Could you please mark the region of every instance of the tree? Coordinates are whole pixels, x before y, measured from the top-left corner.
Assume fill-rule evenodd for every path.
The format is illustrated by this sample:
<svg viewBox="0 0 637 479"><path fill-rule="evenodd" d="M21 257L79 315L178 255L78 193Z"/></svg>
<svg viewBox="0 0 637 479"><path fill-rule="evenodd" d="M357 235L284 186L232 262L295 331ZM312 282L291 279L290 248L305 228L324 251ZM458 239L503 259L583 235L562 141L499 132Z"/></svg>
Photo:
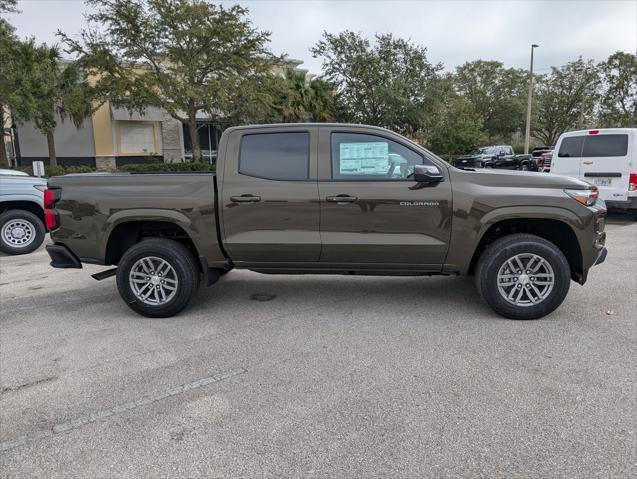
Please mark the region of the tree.
<svg viewBox="0 0 637 479"><path fill-rule="evenodd" d="M16 13L18 12L17 7L17 0L0 0L0 13Z"/></svg>
<svg viewBox="0 0 637 479"><path fill-rule="evenodd" d="M599 76L596 68L592 61L585 61L580 58L578 60L568 63L560 68L552 67L549 75L539 78L536 92L535 119L533 126L533 136L541 140L546 145L554 145L560 134L571 129L587 127L593 116L598 97Z"/></svg>
<svg viewBox="0 0 637 479"><path fill-rule="evenodd" d="M8 107L10 102L10 97L15 96L15 91L13 87L16 79L13 66L11 65L17 43L13 27L4 20L0 18L0 119L0 166L4 167L8 166L8 160L6 155L5 136L5 111Z"/></svg>
<svg viewBox="0 0 637 479"><path fill-rule="evenodd" d="M5 136L5 110L8 106L8 97L14 94L12 86L15 78L12 72L11 60L18 40L14 33L14 28L4 19L0 18L0 166L8 166L8 159L6 155ZM0 13L17 12L16 6L18 0L0 0Z"/></svg>
<svg viewBox="0 0 637 479"><path fill-rule="evenodd" d="M80 55L84 63L98 79L96 86L104 98L133 110L143 111L149 105L160 107L172 117L187 124L195 159L201 160L197 117L203 111L214 121L222 122L230 117L239 117L255 103L264 101L259 86L269 71L274 59L266 47L269 41L269 33L256 30L247 18L248 10L237 5L227 9L201 0L88 0L88 4L96 9L86 17L90 27L81 32L80 40L76 41L58 31L71 51Z"/></svg>
<svg viewBox="0 0 637 479"><path fill-rule="evenodd" d="M290 122L297 122L312 121L317 122L334 121L336 113L336 100L333 87L327 82L319 78L308 80L305 73L290 68L285 71L284 76L274 75L271 82L272 96L271 108L275 116L275 121Z"/></svg>
<svg viewBox="0 0 637 479"><path fill-rule="evenodd" d="M472 104L466 99L457 95L449 95L437 113L432 127L427 130L426 143L429 149L441 156L445 156L449 161L453 155L465 153L477 147L485 141L487 136L482 128L482 121L476 115Z"/></svg>
<svg viewBox="0 0 637 479"><path fill-rule="evenodd" d="M528 74L522 70L512 68L506 69L501 62L477 60L472 62L468 62L457 68L453 78L456 90L459 94L472 104L473 109L478 117L482 120L490 141L499 141L507 139L515 132L523 129L526 107L526 93L528 86Z"/></svg>
<svg viewBox="0 0 637 479"><path fill-rule="evenodd" d="M440 79L437 73L442 69L442 65L433 65L427 59L426 48L415 45L408 41L394 38L391 34L376 34L373 43L350 30L334 35L325 32L322 39L311 50L314 56L323 58L323 78L333 85L336 91L339 120L382 126L414 138L422 136L437 104L437 91Z"/></svg>
<svg viewBox="0 0 637 479"><path fill-rule="evenodd" d="M637 55L618 51L610 56L606 61L599 64L598 68L601 76L602 88L599 116L601 127L637 127Z"/></svg>
<svg viewBox="0 0 637 479"><path fill-rule="evenodd" d="M7 103L18 122L32 121L37 129L46 137L50 164L57 165L57 159L55 150L54 135L58 117L63 121L70 119L77 128L81 126L85 118L93 112L91 91L77 63L69 62L62 62L58 48L35 44L34 39L18 42L13 51L11 62L11 71L13 95L9 97Z"/></svg>

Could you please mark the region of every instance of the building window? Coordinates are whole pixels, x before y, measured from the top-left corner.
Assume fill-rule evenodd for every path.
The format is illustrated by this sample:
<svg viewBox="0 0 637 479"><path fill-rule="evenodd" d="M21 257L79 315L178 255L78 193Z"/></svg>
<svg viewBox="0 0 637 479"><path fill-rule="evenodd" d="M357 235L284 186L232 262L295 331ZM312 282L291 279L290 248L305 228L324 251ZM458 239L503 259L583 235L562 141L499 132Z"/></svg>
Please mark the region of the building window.
<svg viewBox="0 0 637 479"><path fill-rule="evenodd" d="M120 150L122 154L131 153L156 153L154 124L131 122L122 122L120 125Z"/></svg>

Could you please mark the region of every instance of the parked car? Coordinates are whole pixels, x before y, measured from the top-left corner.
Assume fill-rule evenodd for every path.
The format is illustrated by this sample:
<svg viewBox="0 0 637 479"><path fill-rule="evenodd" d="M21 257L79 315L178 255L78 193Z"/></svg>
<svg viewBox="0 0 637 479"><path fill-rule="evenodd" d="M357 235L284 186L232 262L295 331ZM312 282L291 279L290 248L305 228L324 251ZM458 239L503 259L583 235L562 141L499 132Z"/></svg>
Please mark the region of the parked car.
<svg viewBox="0 0 637 479"><path fill-rule="evenodd" d="M9 169L0 169L0 175L6 175L25 176L29 176L27 173L19 170Z"/></svg>
<svg viewBox="0 0 637 479"><path fill-rule="evenodd" d="M531 159L531 155L516 155L511 145L494 145L479 148L466 155L459 156L453 161L453 165L459 168L494 168L528 170L536 170L535 164Z"/></svg>
<svg viewBox="0 0 637 479"><path fill-rule="evenodd" d="M404 137L378 127L336 124L286 124L228 128L222 135L216 173L143 174L115 173L70 175L51 178L45 196L46 216L53 243L47 246L54 267L81 268L82 263L118 266L95 276L98 280L115 274L120 295L131 309L149 317L166 317L178 313L192 299L201 281L208 286L233 267L264 273L315 273L397 275L474 275L478 292L495 311L508 318L529 319L545 316L559 306L568 292L571 278L583 285L592 266L605 260L604 204L597 201L597 188L583 181L554 175L530 175L515 171L473 171L458 169Z"/></svg>
<svg viewBox="0 0 637 479"><path fill-rule="evenodd" d="M16 255L30 253L39 247L42 243L46 234L43 203L43 192L46 188L46 179L32 177L25 174L16 174L15 170L8 170L12 173L4 173L3 169L0 173L0 250L8 254Z"/></svg>
<svg viewBox="0 0 637 479"><path fill-rule="evenodd" d="M598 129L568 132L561 135L558 140L552 160L552 173L574 177L590 182L598 188L600 196L610 209L629 210L637 221L637 128L615 128L613 129Z"/></svg>
<svg viewBox="0 0 637 479"><path fill-rule="evenodd" d="M553 153L555 146L545 146L543 147L537 147L532 150L531 157L532 160L535 164L535 170L542 172L550 172Z"/></svg>

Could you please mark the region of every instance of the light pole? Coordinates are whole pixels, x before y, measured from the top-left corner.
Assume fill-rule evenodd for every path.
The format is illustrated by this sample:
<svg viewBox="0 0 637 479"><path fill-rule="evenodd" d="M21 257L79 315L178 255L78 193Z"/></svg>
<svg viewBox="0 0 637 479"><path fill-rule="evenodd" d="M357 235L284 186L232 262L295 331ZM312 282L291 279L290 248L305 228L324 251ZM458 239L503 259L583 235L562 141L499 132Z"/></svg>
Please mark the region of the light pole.
<svg viewBox="0 0 637 479"><path fill-rule="evenodd" d="M527 106L526 128L525 137L525 141L524 154L528 154L530 145L530 132L531 114L531 110L533 87L533 71L534 49L540 46L536 44L531 44L531 58L530 62L529 83Z"/></svg>

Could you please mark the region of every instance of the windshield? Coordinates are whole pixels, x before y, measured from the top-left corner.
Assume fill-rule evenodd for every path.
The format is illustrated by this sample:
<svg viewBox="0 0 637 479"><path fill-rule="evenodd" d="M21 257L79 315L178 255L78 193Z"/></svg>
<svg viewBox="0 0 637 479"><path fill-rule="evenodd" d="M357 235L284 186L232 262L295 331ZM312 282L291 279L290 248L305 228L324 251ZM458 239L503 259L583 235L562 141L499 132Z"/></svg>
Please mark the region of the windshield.
<svg viewBox="0 0 637 479"><path fill-rule="evenodd" d="M497 153L496 152L496 148L494 147L484 147L472 150L469 154L472 155L493 154Z"/></svg>

